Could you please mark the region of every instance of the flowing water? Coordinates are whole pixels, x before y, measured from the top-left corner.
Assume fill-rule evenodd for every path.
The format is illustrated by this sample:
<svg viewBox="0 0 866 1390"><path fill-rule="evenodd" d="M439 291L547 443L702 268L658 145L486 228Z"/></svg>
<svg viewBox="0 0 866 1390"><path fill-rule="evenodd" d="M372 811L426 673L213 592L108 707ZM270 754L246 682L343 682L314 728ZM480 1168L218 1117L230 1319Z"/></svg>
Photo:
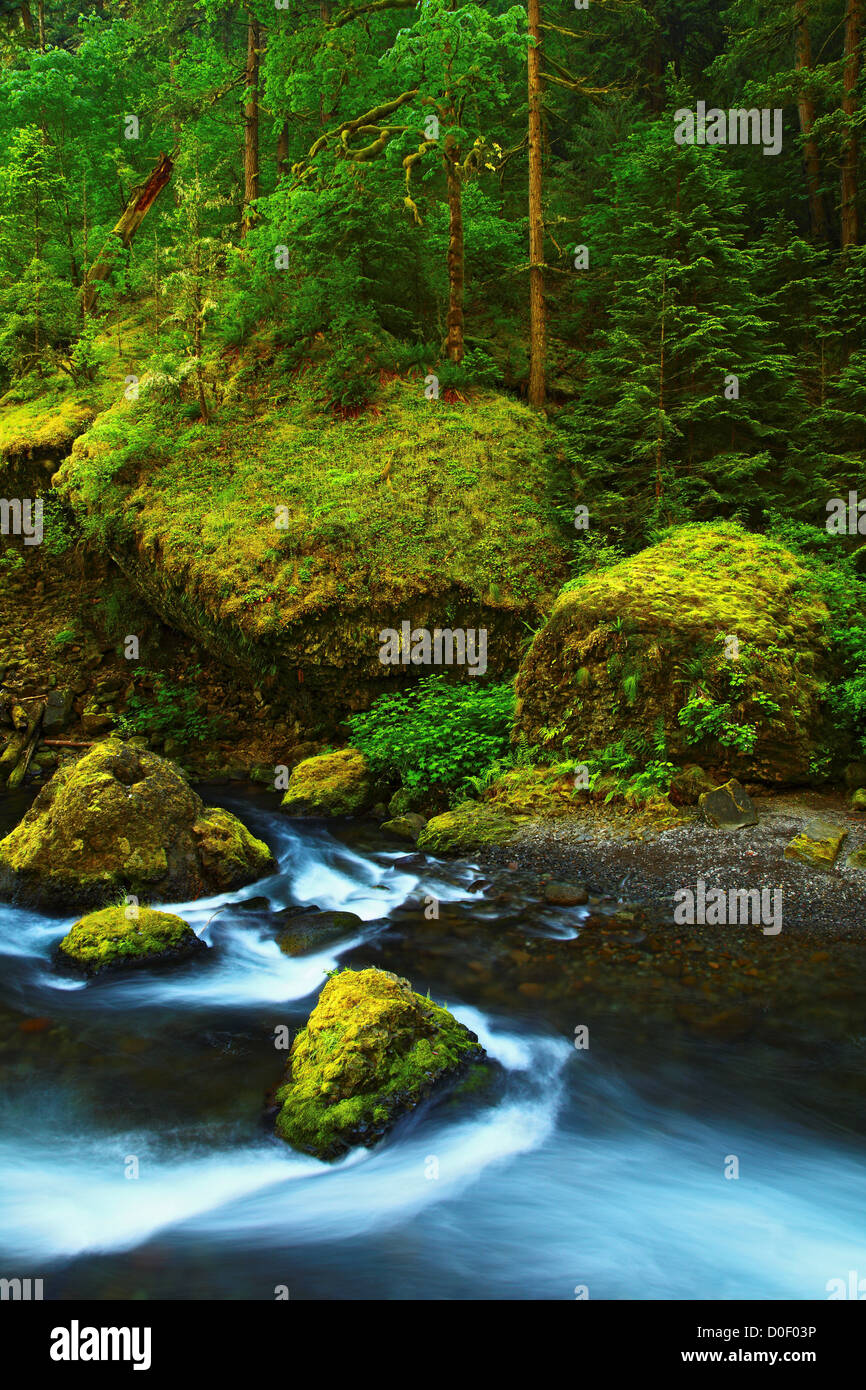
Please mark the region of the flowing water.
<svg viewBox="0 0 866 1390"><path fill-rule="evenodd" d="M273 1299L279 1286L293 1298L458 1298L573 1299L584 1287L592 1298L826 1298L826 1281L866 1269L866 1214L859 1079L864 1051L860 1009L825 1046L819 1023L788 1039L783 1011L770 1032L732 1040L695 1039L662 1015L651 1020L629 989L593 1017L589 1049L574 1047L574 1028L589 1016L566 970L589 909L551 909L516 893L479 895L476 866L423 860L364 824L287 821L266 794L214 794L274 848L279 872L239 892L173 906L214 949L210 959L86 983L61 973L52 950L72 921L0 905L0 1052L4 1073L0 1151L0 1274L44 1279L46 1297ZM404 1120L382 1145L331 1165L293 1152L271 1134L265 1096L280 1080L286 1054L274 1048L274 1029L302 1027L327 972L339 963L391 967L453 1009L501 1066L495 1084L470 1096L448 1095ZM363 924L315 954L291 958L277 946L274 913L293 904L353 912ZM545 961L550 984L521 992L505 968L505 946L519 960ZM440 902L440 920L424 917L430 895ZM739 1161L739 1179L725 1179L732 1157ZM5 805L9 824L25 808Z"/></svg>

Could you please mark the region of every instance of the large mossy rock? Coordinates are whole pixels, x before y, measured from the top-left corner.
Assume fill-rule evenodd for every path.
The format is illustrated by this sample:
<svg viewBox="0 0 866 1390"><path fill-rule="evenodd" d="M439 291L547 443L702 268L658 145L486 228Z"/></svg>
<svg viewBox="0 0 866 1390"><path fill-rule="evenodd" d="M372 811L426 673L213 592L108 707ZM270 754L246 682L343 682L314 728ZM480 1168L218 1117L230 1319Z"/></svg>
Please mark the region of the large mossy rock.
<svg viewBox="0 0 866 1390"><path fill-rule="evenodd" d="M102 906L126 893L152 901L184 900L241 887L276 868L270 850L227 810L206 806L175 767L162 757L110 738L60 769L40 792L18 826L0 842L0 895L50 909Z"/></svg>
<svg viewBox="0 0 866 1390"><path fill-rule="evenodd" d="M176 915L145 907L136 908L115 905L88 914L76 922L59 944L61 959L67 964L88 974L98 974L108 970L181 961L206 953L207 948L187 923Z"/></svg>
<svg viewBox="0 0 866 1390"><path fill-rule="evenodd" d="M768 783L790 784L809 779L811 760L829 738L822 710L822 686L831 669L824 628L829 612L796 557L779 544L730 523L679 526L657 544L609 568L582 577L565 587L524 659L517 680L517 731L536 745L579 759L623 741L628 751L686 764L696 761ZM664 732L664 751L654 751L648 741ZM678 715L690 703L686 727Z"/></svg>
<svg viewBox="0 0 866 1390"><path fill-rule="evenodd" d="M162 403L144 391L137 402L119 401L75 445L54 479L60 494L88 528L98 528L105 547L152 609L220 660L242 668L257 683L280 672L272 694L309 729L334 730L350 710L366 709L379 694L417 678L417 668L381 664L382 630L410 622L413 628L486 628L490 672L511 672L518 663L527 621L537 623L566 577L567 552L552 498L550 438L539 414L510 398L480 391L466 402L427 401L421 381L390 381L377 393L376 409L349 421L311 407L309 383L295 391L281 374L258 359L226 386L226 404L205 427L183 418L182 407ZM275 526L276 508L284 513L285 525Z"/></svg>
<svg viewBox="0 0 866 1390"><path fill-rule="evenodd" d="M286 1082L275 1094L281 1108L276 1121L276 1133L293 1147L328 1160L338 1157L357 1144L371 1146L395 1124L399 1117L428 1097L436 1088L485 1055L476 1037L444 1008L414 992L408 982L391 973L373 968L360 971L344 970L329 978L304 1029L294 1040L289 1057Z"/></svg>
<svg viewBox="0 0 866 1390"><path fill-rule="evenodd" d="M291 815L351 815L359 813L373 802L373 790L365 756L354 748L346 748L330 753L317 755L300 762L290 775L288 786L281 804L281 810Z"/></svg>

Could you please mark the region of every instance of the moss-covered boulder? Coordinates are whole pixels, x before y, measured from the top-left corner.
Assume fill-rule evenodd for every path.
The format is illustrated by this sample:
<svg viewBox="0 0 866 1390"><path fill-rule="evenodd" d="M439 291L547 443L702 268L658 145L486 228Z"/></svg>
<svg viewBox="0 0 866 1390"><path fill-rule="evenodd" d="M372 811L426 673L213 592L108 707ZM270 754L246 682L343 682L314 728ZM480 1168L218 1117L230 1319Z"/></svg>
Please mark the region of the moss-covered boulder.
<svg viewBox="0 0 866 1390"><path fill-rule="evenodd" d="M299 763L291 774L280 808L288 814L317 816L358 814L373 803L373 789L364 755L354 748L347 748L334 752L314 756Z"/></svg>
<svg viewBox="0 0 866 1390"><path fill-rule="evenodd" d="M583 576L565 587L524 659L517 680L517 734L576 759L621 743L640 760L661 757L682 765L694 760L769 783L788 784L809 779L814 754L823 751L830 735L822 711L823 685L832 668L825 629L829 611L797 558L782 545L729 523L679 526L656 545L606 569Z"/></svg>
<svg viewBox="0 0 866 1390"><path fill-rule="evenodd" d="M254 837L234 815L220 808L206 807L175 766L162 757L110 738L59 770L39 793L19 825L0 844L0 895L50 909L102 906L125 893L155 901L189 899L242 886L276 868L268 846Z"/></svg>
<svg viewBox="0 0 866 1390"><path fill-rule="evenodd" d="M176 962L206 953L207 948L187 923L176 915L145 907L114 905L88 914L77 921L59 944L60 957L63 962L88 974L99 974L106 970Z"/></svg>
<svg viewBox="0 0 866 1390"><path fill-rule="evenodd" d="M416 842L418 849L435 854L456 854L469 853L486 845L507 843L516 833L518 822L485 802L465 801L449 811L430 819L421 831Z"/></svg>
<svg viewBox="0 0 866 1390"><path fill-rule="evenodd" d="M304 1030L294 1040L289 1057L286 1082L275 1094L280 1107L275 1132L293 1147L331 1161L356 1145L372 1146L405 1114L430 1095L436 1088L485 1055L476 1037L446 1010L413 991L408 981L383 970L341 971L328 980Z"/></svg>
<svg viewBox="0 0 866 1390"><path fill-rule="evenodd" d="M190 422L184 408L145 390L136 402L121 397L76 444L57 474L56 487L84 524L99 535L136 590L169 625L186 633L219 660L242 668L257 683L279 670L278 698L305 729L332 732L350 710L365 709L380 694L417 678L417 668L382 665L380 632L409 620L413 628L486 628L490 672L511 672L519 659L526 621L538 622L566 576L567 551L552 494L550 436L539 413L506 396L480 390L462 402L428 401L418 380L383 382L374 408L357 419L341 419L330 407L315 408L309 375L295 386L257 350L241 363L238 377L220 380L224 402L206 425Z"/></svg>

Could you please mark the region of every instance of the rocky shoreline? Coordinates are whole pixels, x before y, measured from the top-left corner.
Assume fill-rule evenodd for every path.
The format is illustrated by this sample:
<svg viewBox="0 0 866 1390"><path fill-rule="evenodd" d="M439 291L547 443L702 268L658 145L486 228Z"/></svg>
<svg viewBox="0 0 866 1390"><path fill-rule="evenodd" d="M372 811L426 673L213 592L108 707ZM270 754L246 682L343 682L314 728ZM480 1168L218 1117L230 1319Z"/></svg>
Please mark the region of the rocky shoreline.
<svg viewBox="0 0 866 1390"><path fill-rule="evenodd" d="M844 792L804 789L755 797L759 824L728 832L707 825L696 808L684 808L682 823L656 830L617 810L595 807L572 819L534 819L522 825L506 845L489 845L477 855L481 864L511 865L537 874L584 881L596 892L637 901L672 917L675 892L702 879L709 887L780 888L784 895L784 931L823 940L866 939L863 871L846 867L847 854L866 847L866 817L852 813ZM785 846L815 816L824 816L844 825L848 832L842 853L831 870L813 868L784 857Z"/></svg>

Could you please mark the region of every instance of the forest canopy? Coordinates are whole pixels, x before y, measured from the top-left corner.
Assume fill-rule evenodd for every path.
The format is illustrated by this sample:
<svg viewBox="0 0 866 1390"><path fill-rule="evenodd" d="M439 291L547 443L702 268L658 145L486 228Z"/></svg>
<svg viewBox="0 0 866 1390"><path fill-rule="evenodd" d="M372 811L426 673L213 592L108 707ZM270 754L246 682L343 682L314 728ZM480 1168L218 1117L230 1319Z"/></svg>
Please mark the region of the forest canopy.
<svg viewBox="0 0 866 1390"><path fill-rule="evenodd" d="M454 401L479 388L514 395L547 412L560 461L570 469L575 500L592 514L592 541L631 551L671 524L723 516L760 527L772 513L822 526L827 502L862 483L866 366L866 256L862 244L862 0L737 0L726 8L706 0L592 0L576 4L384 0L345 5L324 0L104 0L79 4L5 0L0 17L0 310L0 386L11 402L98 390L106 371L106 338L121 321L134 336L137 380L207 423L238 363L265 362L284 381L306 380L323 409L352 418L374 407L383 378L417 376ZM781 146L674 138L680 117L701 110L778 113Z"/></svg>

